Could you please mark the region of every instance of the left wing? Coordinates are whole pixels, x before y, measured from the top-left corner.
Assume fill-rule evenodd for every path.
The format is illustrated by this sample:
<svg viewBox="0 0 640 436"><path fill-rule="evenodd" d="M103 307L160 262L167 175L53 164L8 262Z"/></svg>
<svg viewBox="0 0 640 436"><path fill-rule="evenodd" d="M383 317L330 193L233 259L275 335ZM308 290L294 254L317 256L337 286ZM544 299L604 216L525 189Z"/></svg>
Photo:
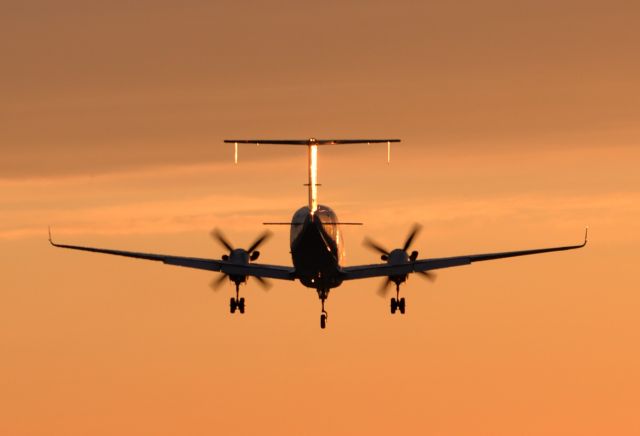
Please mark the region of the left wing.
<svg viewBox="0 0 640 436"><path fill-rule="evenodd" d="M474 262L529 255L558 251L562 251L576 249L584 247L587 243L587 229L585 232L585 238L582 244L566 246L526 250L468 255L442 258L422 259L402 264L392 264L386 263L345 267L342 270L344 280L360 279L365 278L383 276L403 275L415 272L421 272L457 266L468 265Z"/></svg>
<svg viewBox="0 0 640 436"><path fill-rule="evenodd" d="M287 280L295 280L295 269L292 267L261 264L256 263L242 264L231 263L227 261L209 259L145 253L108 249L54 243L49 233L49 242L55 247L86 251L150 260L159 261L165 264L197 269L221 272L231 275L240 275Z"/></svg>

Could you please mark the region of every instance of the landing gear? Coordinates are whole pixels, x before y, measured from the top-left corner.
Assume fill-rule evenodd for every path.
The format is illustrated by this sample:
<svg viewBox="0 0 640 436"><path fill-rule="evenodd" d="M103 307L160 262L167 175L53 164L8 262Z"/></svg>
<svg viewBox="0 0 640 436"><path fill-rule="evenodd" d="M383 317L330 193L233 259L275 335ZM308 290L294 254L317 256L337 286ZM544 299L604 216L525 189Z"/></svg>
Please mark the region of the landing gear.
<svg viewBox="0 0 640 436"><path fill-rule="evenodd" d="M328 313L325 309L325 301L328 297L329 289L317 289L318 295L321 300L322 310L320 320L320 325L321 329L325 329L328 317Z"/></svg>
<svg viewBox="0 0 640 436"><path fill-rule="evenodd" d="M238 308L241 314L244 314L245 310L245 301L244 297L243 297L238 300ZM404 313L404 311L401 312Z"/></svg>
<svg viewBox="0 0 640 436"><path fill-rule="evenodd" d="M391 314L395 314L398 309L402 315L403 313L404 315L406 306L405 298L399 298L399 285L396 285L396 298L391 298L390 306Z"/></svg>
<svg viewBox="0 0 640 436"><path fill-rule="evenodd" d="M230 313L235 313L236 309L242 314L244 314L245 310L245 301L244 297L240 298L239 297L239 284L236 284L236 297L230 299Z"/></svg>

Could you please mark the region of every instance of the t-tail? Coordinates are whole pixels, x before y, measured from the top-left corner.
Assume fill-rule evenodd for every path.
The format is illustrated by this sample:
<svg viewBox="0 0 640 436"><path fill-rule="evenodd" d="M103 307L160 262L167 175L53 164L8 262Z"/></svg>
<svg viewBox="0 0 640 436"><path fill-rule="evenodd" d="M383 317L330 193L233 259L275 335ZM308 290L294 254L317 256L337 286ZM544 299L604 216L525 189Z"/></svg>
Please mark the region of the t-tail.
<svg viewBox="0 0 640 436"><path fill-rule="evenodd" d="M311 138L307 139L282 140L278 139L229 139L223 141L226 143L234 143L234 162L238 163L238 144L273 145L307 146L308 150L308 205L312 218L318 209L318 191L317 172L318 146L331 145L362 144L383 143L387 143L387 163L390 163L391 149L391 143L400 142L400 139L322 139Z"/></svg>

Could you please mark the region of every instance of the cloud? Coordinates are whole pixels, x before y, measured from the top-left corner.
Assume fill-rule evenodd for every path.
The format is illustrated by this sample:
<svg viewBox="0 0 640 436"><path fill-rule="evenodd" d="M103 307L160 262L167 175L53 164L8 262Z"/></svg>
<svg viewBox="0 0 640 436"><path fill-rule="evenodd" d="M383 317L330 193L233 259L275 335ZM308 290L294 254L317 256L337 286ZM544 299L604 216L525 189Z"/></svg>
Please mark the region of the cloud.
<svg viewBox="0 0 640 436"><path fill-rule="evenodd" d="M403 152L405 163L387 168L374 153L361 158L354 149L352 155L340 155L338 149L322 157L321 182L320 201L334 208L340 218L347 221L366 221L366 230L350 229L349 234L389 232L395 234L417 220L441 237L451 236L462 229L498 229L497 238L508 229L534 225L547 229L580 229L585 225L609 229L611 238L622 240L636 234L640 220L640 193L633 190L631 167L635 151L597 149L578 153L562 150L524 156L518 153L485 155L468 161L458 154L430 155L428 160L412 158L410 152ZM243 162L238 166L222 163L177 164L109 172L94 176L68 175L19 179L0 179L0 240L45 237L47 226L53 226L57 235L119 234L123 235L168 234L193 231L207 231L216 225L231 230L254 232L264 221L287 221L295 210L306 203L306 171L304 153L294 153L276 160ZM406 182L389 184L389 179ZM539 175L542 167L548 175Z"/></svg>
<svg viewBox="0 0 640 436"><path fill-rule="evenodd" d="M300 197L296 195L278 198L277 202L265 196L240 194L219 194L161 201L145 201L107 206L43 209L32 207L12 211L5 215L0 233L0 239L15 239L44 236L48 225L53 225L57 235L70 235L118 234L122 235L163 234L193 231L207 231L216 225L234 231L253 231L264 221L286 221L294 211L288 204L300 204ZM412 206L409 213L397 214L408 209L403 201L369 205L366 214L375 217L375 221L367 224L371 231L390 228L403 228L415 221L419 221L433 231L438 233L462 226L474 228L488 222L530 222L540 226L563 224L563 228L581 228L586 224L609 227L633 217L640 217L640 194L621 193L612 195L574 196L527 195L523 196L495 196L490 198L441 200L437 202ZM359 205L338 203L333 205L340 216L359 216ZM630 226L639 226L630 222Z"/></svg>

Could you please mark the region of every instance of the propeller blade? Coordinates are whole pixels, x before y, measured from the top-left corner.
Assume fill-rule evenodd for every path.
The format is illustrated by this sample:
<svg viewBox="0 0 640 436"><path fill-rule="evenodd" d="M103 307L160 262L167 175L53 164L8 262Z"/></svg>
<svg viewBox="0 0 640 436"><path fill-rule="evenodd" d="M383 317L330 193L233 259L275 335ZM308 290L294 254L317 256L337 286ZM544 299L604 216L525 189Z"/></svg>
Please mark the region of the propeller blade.
<svg viewBox="0 0 640 436"><path fill-rule="evenodd" d="M223 283L224 283L225 279L227 279L228 275L224 273L222 273L218 278L214 280L210 283L210 287L215 291L218 291Z"/></svg>
<svg viewBox="0 0 640 436"><path fill-rule="evenodd" d="M417 271L418 274L432 282L433 282L436 280L437 276L436 274L432 272L422 271Z"/></svg>
<svg viewBox="0 0 640 436"><path fill-rule="evenodd" d="M263 243L268 239L270 238L272 234L271 232L267 230L267 231L263 232L262 235L257 238L251 246L247 249L247 253L251 254L254 251Z"/></svg>
<svg viewBox="0 0 640 436"><path fill-rule="evenodd" d="M369 238L365 238L365 239L362 244L376 251L380 252L380 253L388 256L389 254L388 250L379 245Z"/></svg>
<svg viewBox="0 0 640 436"><path fill-rule="evenodd" d="M231 252L235 249L233 247L220 230L216 228L216 229L212 230L211 235L211 236L227 249L230 253Z"/></svg>
<svg viewBox="0 0 640 436"><path fill-rule="evenodd" d="M388 278L387 277L378 290L377 293L379 296L384 298L387 294L392 281Z"/></svg>
<svg viewBox="0 0 640 436"><path fill-rule="evenodd" d="M271 288L272 284L271 282L261 277L255 276L251 276L255 279L256 279L261 286L263 290L267 291Z"/></svg>
<svg viewBox="0 0 640 436"><path fill-rule="evenodd" d="M408 236L403 248L403 251L407 251L410 247L414 239L417 235L421 229L420 225L416 223L413 227L409 235Z"/></svg>

